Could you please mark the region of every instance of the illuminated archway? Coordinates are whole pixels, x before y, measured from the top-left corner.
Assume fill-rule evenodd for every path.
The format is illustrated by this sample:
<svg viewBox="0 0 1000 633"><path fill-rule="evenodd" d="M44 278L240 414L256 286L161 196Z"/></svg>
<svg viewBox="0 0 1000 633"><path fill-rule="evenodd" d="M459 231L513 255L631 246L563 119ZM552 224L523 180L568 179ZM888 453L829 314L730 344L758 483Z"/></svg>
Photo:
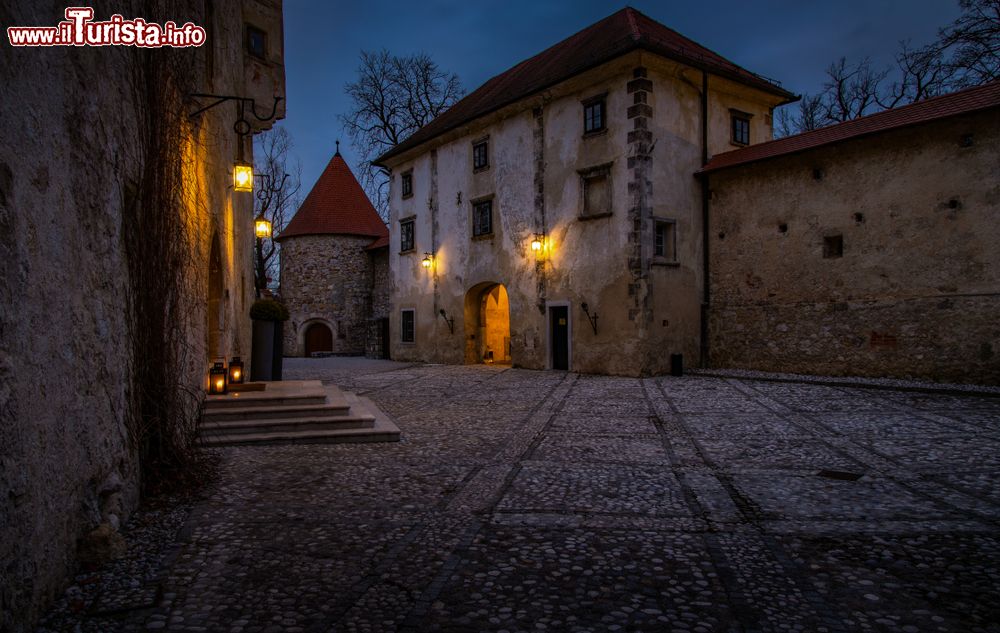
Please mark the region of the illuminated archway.
<svg viewBox="0 0 1000 633"><path fill-rule="evenodd" d="M496 282L485 282L472 287L466 294L464 314L465 320L466 342L465 359L466 363L484 363L507 364L511 363L510 344L510 307L508 294L504 285Z"/></svg>

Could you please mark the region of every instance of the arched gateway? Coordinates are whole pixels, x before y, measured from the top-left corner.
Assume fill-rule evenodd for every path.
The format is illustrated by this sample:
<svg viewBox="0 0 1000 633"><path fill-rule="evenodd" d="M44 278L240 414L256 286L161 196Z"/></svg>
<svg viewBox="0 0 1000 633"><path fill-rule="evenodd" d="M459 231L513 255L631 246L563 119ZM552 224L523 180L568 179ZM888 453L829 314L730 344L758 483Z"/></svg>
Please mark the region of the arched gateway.
<svg viewBox="0 0 1000 633"><path fill-rule="evenodd" d="M466 336L465 363L482 363L510 364L511 360L510 345L510 308L508 294L504 285L496 282L484 282L470 288L465 297L464 315Z"/></svg>

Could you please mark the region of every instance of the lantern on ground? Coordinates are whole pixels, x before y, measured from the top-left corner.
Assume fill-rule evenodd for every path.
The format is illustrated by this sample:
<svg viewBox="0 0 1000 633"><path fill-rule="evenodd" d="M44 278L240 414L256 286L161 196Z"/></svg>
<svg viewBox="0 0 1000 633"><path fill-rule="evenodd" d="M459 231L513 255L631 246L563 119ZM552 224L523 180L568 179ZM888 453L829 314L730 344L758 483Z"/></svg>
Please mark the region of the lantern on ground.
<svg viewBox="0 0 1000 633"><path fill-rule="evenodd" d="M208 393L211 395L219 395L227 393L227 373L224 361L216 361L209 372L209 386Z"/></svg>
<svg viewBox="0 0 1000 633"><path fill-rule="evenodd" d="M234 165L233 171L234 179L234 190L244 192L253 192L253 168L251 164L241 161L237 161Z"/></svg>
<svg viewBox="0 0 1000 633"><path fill-rule="evenodd" d="M244 381L244 366L240 357L233 357L229 364L228 382L231 384L242 384Z"/></svg>
<svg viewBox="0 0 1000 633"><path fill-rule="evenodd" d="M255 218L254 223L255 236L259 239L269 239L272 235L272 223L266 219L262 213Z"/></svg>
<svg viewBox="0 0 1000 633"><path fill-rule="evenodd" d="M426 253L423 259L420 264L426 269L430 269L432 264L432 257L430 253Z"/></svg>

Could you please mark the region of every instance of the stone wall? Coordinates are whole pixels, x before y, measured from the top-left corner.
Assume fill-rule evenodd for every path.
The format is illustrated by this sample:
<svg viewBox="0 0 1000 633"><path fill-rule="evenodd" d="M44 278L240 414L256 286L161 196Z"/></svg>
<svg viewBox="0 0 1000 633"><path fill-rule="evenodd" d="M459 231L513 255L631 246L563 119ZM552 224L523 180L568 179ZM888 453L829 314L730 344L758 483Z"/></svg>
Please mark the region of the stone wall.
<svg viewBox="0 0 1000 633"><path fill-rule="evenodd" d="M134 357L129 332L128 266L122 229L130 187L142 177L141 153L136 138L149 103L133 96L132 83L138 71L135 48L13 48L5 44L0 49L4 96L0 101L0 561L0 631L33 631L33 622L75 569L78 540L104 522L117 529L138 502L140 469L126 422L134 404L129 386L140 357ZM235 146L233 109L220 107L187 124L171 150L184 157L185 207L177 210L178 236L188 235L179 301L190 318L181 325L186 343L177 360L176 376L184 390L197 394L204 389L208 339L208 271L212 240L219 240L221 256L220 354L249 353L248 293L252 298L251 249L253 241L251 196L232 192L230 179ZM157 3L122 2L99 6L95 19L105 20L113 13L155 21L178 19L213 27L215 46L187 50L186 76L203 92L237 93L273 79L259 69L245 75L242 35L242 3L215 3L214 14L206 14L203 1L172 3L173 13L166 19ZM54 25L62 19L66 3L21 0L0 4L0 23L7 25ZM280 53L280 2L248 2L270 19L272 42ZM166 103L172 113L197 108L196 103ZM186 404L188 422L193 420L200 402L195 397Z"/></svg>
<svg viewBox="0 0 1000 633"><path fill-rule="evenodd" d="M896 376L995 384L1000 382L1000 240L1000 132L996 127L997 109L880 134L711 174L711 272L712 298L710 344L712 366L837 375ZM824 243L839 236L843 255L838 257L824 256Z"/></svg>
<svg viewBox="0 0 1000 633"><path fill-rule="evenodd" d="M388 249L384 247L367 251L370 258L372 270L371 309L367 334L365 344L365 356L371 358L385 358L390 350L383 349L382 330L381 320L389 318L391 278L388 257Z"/></svg>
<svg viewBox="0 0 1000 633"><path fill-rule="evenodd" d="M285 327L285 354L289 356L303 356L305 351L304 342L305 330L313 323L324 323L333 333L333 354L364 355L373 298L373 258L365 248L374 238L342 235L306 235L287 238L281 243L281 298L290 311L290 318Z"/></svg>

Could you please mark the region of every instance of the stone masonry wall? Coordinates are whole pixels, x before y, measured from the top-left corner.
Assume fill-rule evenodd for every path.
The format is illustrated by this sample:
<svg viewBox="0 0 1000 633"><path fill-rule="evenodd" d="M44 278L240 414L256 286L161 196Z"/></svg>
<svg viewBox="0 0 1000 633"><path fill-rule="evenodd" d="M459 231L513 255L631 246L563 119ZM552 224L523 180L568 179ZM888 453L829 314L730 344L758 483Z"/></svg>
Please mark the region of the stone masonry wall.
<svg viewBox="0 0 1000 633"><path fill-rule="evenodd" d="M285 328L285 353L289 356L303 356L305 331L310 324L320 322L330 328L333 336L333 354L360 355L364 353L372 302L372 260L365 247L373 241L371 237L335 235L313 235L288 238L281 243L281 298L290 311L290 319Z"/></svg>
<svg viewBox="0 0 1000 633"><path fill-rule="evenodd" d="M1000 384L1000 229L1000 137L996 110L947 119L711 174L711 287L710 353L712 366L837 375L894 376L977 383ZM840 257L829 249L838 236L843 246Z"/></svg>
<svg viewBox="0 0 1000 633"><path fill-rule="evenodd" d="M387 247L367 251L371 262L372 272L371 303L371 311L369 315L365 346L365 356L371 358L384 358L390 350L383 348L381 321L389 317L390 305L390 290L391 278L389 268Z"/></svg>

